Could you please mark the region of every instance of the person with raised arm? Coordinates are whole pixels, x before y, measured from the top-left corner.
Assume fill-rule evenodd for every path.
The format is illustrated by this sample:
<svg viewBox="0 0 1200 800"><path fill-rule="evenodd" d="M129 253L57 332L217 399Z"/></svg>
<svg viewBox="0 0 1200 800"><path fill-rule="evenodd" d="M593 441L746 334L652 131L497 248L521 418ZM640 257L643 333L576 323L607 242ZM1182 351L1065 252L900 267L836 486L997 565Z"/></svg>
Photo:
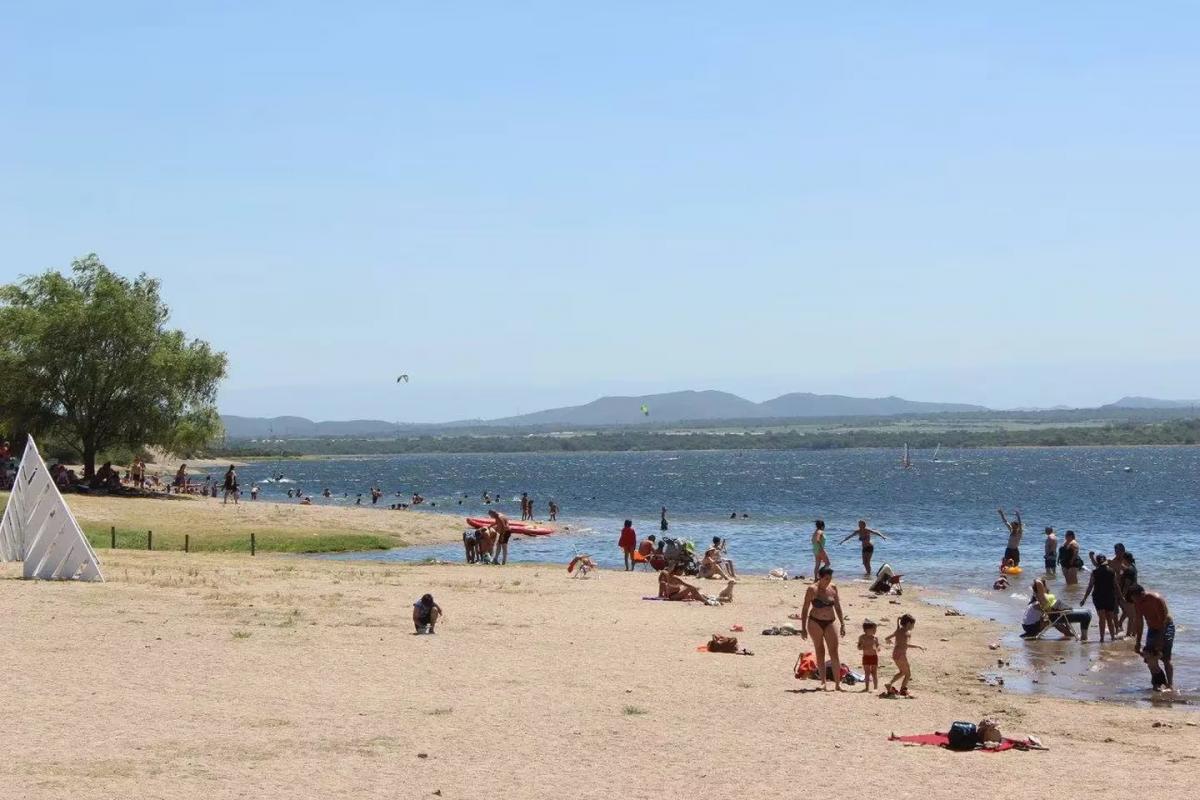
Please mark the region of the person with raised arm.
<svg viewBox="0 0 1200 800"><path fill-rule="evenodd" d="M880 532L867 527L866 521L860 519L856 530L845 537L839 544L843 544L856 536L860 539L862 554L862 561L866 576L870 577L872 573L871 564L874 548L872 537L877 536L885 540L889 538Z"/></svg>

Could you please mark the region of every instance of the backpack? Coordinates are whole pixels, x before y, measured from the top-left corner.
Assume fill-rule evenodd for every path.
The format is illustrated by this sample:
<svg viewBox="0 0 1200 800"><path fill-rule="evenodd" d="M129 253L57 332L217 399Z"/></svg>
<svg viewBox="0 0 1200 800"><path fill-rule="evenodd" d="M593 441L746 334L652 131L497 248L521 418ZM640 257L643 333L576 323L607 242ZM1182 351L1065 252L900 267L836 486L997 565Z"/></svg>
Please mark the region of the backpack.
<svg viewBox="0 0 1200 800"><path fill-rule="evenodd" d="M738 641L736 637L728 637L717 634L713 634L707 646L708 652L734 653L738 653Z"/></svg>
<svg viewBox="0 0 1200 800"><path fill-rule="evenodd" d="M979 734L976 724L958 721L953 723L949 730L947 747L952 750L974 750L979 743Z"/></svg>

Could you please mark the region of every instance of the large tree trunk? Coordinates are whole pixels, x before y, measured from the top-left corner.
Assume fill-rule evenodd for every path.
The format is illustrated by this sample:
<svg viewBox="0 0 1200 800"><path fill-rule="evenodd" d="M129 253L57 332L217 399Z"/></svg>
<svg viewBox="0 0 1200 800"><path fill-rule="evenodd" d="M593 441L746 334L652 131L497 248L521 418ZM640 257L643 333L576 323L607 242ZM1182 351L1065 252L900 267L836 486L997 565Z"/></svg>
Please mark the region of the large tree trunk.
<svg viewBox="0 0 1200 800"><path fill-rule="evenodd" d="M83 449L83 455L84 479L89 480L95 475L96 447L92 444L85 443Z"/></svg>

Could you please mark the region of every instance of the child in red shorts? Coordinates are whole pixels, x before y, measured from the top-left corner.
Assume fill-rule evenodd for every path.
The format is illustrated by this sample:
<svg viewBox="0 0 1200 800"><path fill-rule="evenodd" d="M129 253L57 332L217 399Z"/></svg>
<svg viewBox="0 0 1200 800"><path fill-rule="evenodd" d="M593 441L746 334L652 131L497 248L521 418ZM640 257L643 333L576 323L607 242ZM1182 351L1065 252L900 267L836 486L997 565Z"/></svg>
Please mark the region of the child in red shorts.
<svg viewBox="0 0 1200 800"><path fill-rule="evenodd" d="M864 676L864 692L869 692L871 688L871 682L874 678L875 690L879 689L877 669L879 657L878 655L879 641L876 635L877 631L877 624L868 619L863 622L863 634L859 637L857 646L862 652L862 665Z"/></svg>

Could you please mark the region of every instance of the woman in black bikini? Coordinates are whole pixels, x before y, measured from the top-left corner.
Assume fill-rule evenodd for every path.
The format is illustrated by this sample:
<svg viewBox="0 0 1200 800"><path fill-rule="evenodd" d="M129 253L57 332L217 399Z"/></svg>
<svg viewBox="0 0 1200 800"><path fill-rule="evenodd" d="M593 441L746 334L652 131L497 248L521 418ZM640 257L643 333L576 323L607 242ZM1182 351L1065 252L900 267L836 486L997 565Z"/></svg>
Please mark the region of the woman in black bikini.
<svg viewBox="0 0 1200 800"><path fill-rule="evenodd" d="M812 637L821 683L821 691L826 690L827 676L825 666L827 653L834 672L835 691L842 691L840 679L839 636L845 636L845 625L837 588L832 583L833 569L827 566L820 569L817 583L809 587L805 595L801 616L801 636L806 639ZM836 620L839 630L832 630Z"/></svg>
<svg viewBox="0 0 1200 800"><path fill-rule="evenodd" d="M871 564L874 546L871 540L871 536L878 536L885 541L888 537L879 532L872 529L868 528L865 520L859 520L857 529L843 539L840 543L844 543L852 538L856 536L860 539L862 551L862 560L864 567L866 576L870 577L872 573L871 568Z"/></svg>

